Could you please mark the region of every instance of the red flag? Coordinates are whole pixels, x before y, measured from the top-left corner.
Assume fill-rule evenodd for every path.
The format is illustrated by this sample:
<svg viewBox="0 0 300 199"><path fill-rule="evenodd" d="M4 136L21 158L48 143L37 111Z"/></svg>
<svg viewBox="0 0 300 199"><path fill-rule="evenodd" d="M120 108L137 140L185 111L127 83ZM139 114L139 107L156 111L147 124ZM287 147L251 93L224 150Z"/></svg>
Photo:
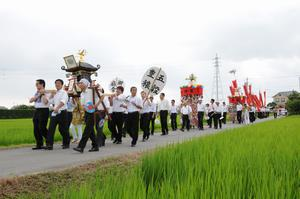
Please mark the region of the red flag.
<svg viewBox="0 0 300 199"><path fill-rule="evenodd" d="M260 91L259 94L259 98L261 106L263 106L264 105L262 95Z"/></svg>
<svg viewBox="0 0 300 199"><path fill-rule="evenodd" d="M264 91L264 106L266 106L266 91Z"/></svg>
<svg viewBox="0 0 300 199"><path fill-rule="evenodd" d="M233 80L232 82L233 88L237 89L235 88L239 87L237 85L237 80Z"/></svg>
<svg viewBox="0 0 300 199"><path fill-rule="evenodd" d="M235 94L235 90L232 86L228 87L230 88L231 95L234 96Z"/></svg>
<svg viewBox="0 0 300 199"><path fill-rule="evenodd" d="M249 85L249 93L251 96L252 92L252 85Z"/></svg>

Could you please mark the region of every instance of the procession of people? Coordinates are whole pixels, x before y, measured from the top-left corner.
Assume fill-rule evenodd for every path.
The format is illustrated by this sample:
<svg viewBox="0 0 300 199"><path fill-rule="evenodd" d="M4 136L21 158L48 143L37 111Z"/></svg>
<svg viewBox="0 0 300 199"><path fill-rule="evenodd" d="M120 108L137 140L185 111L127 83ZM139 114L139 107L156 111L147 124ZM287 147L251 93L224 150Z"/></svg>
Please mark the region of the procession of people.
<svg viewBox="0 0 300 199"><path fill-rule="evenodd" d="M81 90L80 96L69 96L67 92L67 87L61 79L57 79L54 83L57 90L48 91L45 89L46 85L45 81L41 79L36 80L36 92L29 102L35 102L35 113L33 117L34 136L36 141L36 145L33 150L45 149L46 150L53 150L54 139L57 125L62 138L62 149L70 149L70 143L78 144L73 150L83 153L89 139L92 146L89 152L94 152L99 151L99 147L105 146L106 136L103 129L106 123L110 132L114 144L122 144L122 139L127 134L132 138L131 147L136 146L138 140L140 129L142 132L142 141L144 142L150 139L150 135L154 135L155 123L160 122L162 137L169 134L168 120L172 130L176 132L178 127L182 131L189 130L193 128L202 131L205 129L205 121L208 128L221 129L226 123L228 113L233 124L237 120L239 124L243 123L245 124L254 123L256 116L256 108L252 106L243 105L239 103L236 105L228 105L224 102L217 102L212 98L208 104L203 103L202 95L190 101L187 97L182 97L180 103L176 104L174 99L169 102L166 98L165 93L160 93L158 102L154 103L154 96L148 94L144 91L138 92L137 87L131 86L129 95L124 94L124 86L117 86L115 92L111 94L104 95L104 90L91 82L87 79L83 78L76 84ZM196 115L195 120L192 115Z"/></svg>

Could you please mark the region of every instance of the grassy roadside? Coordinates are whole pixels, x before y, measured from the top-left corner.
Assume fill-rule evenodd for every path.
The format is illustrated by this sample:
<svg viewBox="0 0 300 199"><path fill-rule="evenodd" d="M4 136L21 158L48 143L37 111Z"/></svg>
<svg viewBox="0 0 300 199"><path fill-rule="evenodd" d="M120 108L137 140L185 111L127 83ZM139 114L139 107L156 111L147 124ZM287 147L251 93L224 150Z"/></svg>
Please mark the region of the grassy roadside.
<svg viewBox="0 0 300 199"><path fill-rule="evenodd" d="M50 198L50 194L58 188L70 185L74 185L79 186L83 185L89 181L93 180L97 172L97 177L102 178L107 175L113 175L121 172L125 174L133 168L140 160L142 153L131 153L133 154L124 155L117 157L96 161L90 163L64 170L55 172L50 172L18 177L4 179L0 179L0 198L42 198Z"/></svg>

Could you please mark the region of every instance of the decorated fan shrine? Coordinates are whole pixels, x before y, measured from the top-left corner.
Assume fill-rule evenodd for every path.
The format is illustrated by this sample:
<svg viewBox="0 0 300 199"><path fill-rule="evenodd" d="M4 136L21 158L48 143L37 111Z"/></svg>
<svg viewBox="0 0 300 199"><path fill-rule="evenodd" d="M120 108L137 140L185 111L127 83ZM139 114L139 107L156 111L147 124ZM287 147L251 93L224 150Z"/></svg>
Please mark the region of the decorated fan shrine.
<svg viewBox="0 0 300 199"><path fill-rule="evenodd" d="M239 86L238 88L237 80L233 80L232 83L229 88L230 88L231 96L228 97L229 101L229 103L235 105L239 103L244 104L248 104L246 105L251 106L254 105L259 112L261 108L266 107L266 91L263 92L263 95L260 91L258 97L257 95L252 93L252 85L247 83L246 81L243 86L243 91L245 92L242 92L242 90Z"/></svg>
<svg viewBox="0 0 300 199"><path fill-rule="evenodd" d="M193 74L192 74L185 80L189 80L189 81L188 85L183 85L185 86L180 87L181 97L181 101L186 103L191 106L192 110L191 126L195 126L196 127L198 123L197 110L197 106L198 100L203 98L203 86L199 84L196 83L196 81L197 77Z"/></svg>

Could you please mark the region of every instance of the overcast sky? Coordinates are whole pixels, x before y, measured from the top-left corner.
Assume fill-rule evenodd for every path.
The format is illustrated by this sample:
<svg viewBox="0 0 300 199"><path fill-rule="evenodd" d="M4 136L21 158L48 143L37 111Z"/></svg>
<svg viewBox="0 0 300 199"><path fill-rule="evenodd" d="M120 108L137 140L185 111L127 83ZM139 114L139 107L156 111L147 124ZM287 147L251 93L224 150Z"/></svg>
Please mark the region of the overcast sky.
<svg viewBox="0 0 300 199"><path fill-rule="evenodd" d="M127 94L131 85L140 86L141 79L145 71L151 66L161 66L168 76L168 81L164 91L169 99L179 99L180 93L179 87L188 83L185 79L192 72L198 77L197 82L204 85L204 99L208 100L212 94L213 76L213 59L216 53L221 57L220 64L221 76L224 98L230 93L228 87L234 76L227 72L236 68L238 83L242 84L248 76L255 92L266 90L269 102L276 91L299 90L300 62L300 1L250 0L197 1L153 0L149 1L137 0L78 1L56 0L47 1L33 0L20 1L10 0L1 2L0 13L0 83L1 92L0 105L10 106L18 104L28 104L28 100L35 91L35 79L42 78L46 80L47 88L54 88L54 80L58 78L65 78L65 73L59 68L64 64L63 57L70 54L76 54L79 49L86 49L88 53L85 60L94 65L99 64L103 67L99 70L98 82L107 88L110 81L117 76L125 80Z"/></svg>

